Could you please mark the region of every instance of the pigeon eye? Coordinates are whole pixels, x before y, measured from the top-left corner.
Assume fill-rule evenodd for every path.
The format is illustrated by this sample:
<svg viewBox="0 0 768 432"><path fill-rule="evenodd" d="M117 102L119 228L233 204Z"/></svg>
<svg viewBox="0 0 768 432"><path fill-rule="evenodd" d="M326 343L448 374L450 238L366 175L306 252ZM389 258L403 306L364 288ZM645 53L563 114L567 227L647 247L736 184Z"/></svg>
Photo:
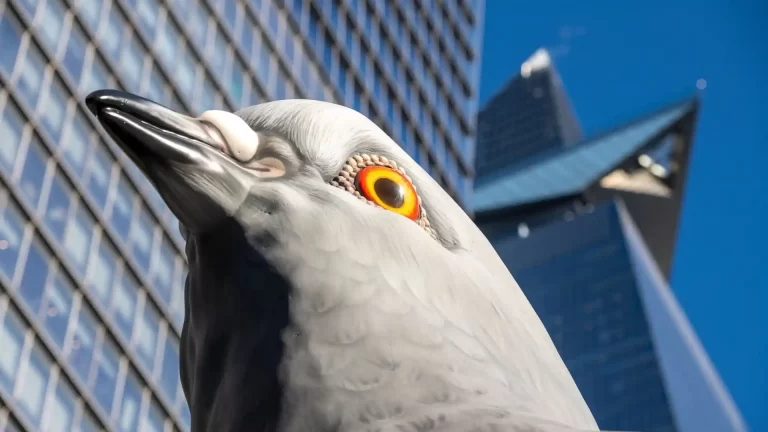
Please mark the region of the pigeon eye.
<svg viewBox="0 0 768 432"><path fill-rule="evenodd" d="M418 219L420 215L420 207L418 197L412 184L403 174L390 168L382 166L368 166L358 172L354 183L363 196L383 208L414 220Z"/></svg>

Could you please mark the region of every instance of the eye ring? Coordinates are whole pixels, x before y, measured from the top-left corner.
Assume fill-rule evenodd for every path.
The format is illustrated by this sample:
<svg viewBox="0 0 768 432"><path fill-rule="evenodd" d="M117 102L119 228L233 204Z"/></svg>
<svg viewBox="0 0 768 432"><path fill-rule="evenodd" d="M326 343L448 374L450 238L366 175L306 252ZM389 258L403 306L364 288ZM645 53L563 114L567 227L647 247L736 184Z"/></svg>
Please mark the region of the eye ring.
<svg viewBox="0 0 768 432"><path fill-rule="evenodd" d="M415 221L420 218L420 204L418 196L411 182L401 173L396 170L383 166L369 166L360 170L355 177L355 185L357 189L363 196L382 208L401 215Z"/></svg>

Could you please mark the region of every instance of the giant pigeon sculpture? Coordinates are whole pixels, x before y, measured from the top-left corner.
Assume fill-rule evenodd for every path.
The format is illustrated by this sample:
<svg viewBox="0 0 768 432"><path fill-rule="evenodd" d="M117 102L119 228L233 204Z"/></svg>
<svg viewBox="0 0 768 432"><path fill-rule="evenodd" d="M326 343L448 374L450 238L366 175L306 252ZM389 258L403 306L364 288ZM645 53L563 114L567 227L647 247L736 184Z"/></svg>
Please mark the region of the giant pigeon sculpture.
<svg viewBox="0 0 768 432"><path fill-rule="evenodd" d="M234 112L208 111L195 119L134 95L112 90L101 90L89 95L85 102L110 135L150 179L179 220L189 264L181 348L181 381L192 415L192 432L213 431L589 431L598 430L594 419L538 316L488 241L461 208L402 149L370 120L351 109L325 102L302 100L275 101Z"/></svg>

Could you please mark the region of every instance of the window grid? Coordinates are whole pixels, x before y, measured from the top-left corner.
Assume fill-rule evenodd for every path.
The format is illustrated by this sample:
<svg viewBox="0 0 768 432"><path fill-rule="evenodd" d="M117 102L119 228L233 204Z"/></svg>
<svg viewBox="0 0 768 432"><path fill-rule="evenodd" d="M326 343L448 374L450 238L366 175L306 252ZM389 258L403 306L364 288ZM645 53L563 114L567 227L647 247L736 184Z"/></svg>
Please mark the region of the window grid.
<svg viewBox="0 0 768 432"><path fill-rule="evenodd" d="M77 89L84 90L81 86L85 84L85 78L79 86L72 83L66 73L60 73L64 69L58 60L50 55L48 49L45 45L34 42L30 32L24 32L22 44L16 59L24 57L32 43L36 50L43 53L43 57L49 65L47 69L52 74L54 70L58 72L58 79L62 80L69 93L78 95L75 99L76 104L84 112L89 112L80 96L81 91L72 91ZM129 171L126 167L132 163L127 158L111 141L96 123L91 115L86 115L90 123L110 149L112 156L116 158L124 170ZM109 58L97 55L98 47L90 56L86 56L86 63L83 67L92 66L98 61L108 64L109 70L120 70L112 65ZM28 19L18 7L13 15L14 5L10 10L6 9L3 14L17 17L23 28L30 28ZM166 225L166 230L172 237L179 251L183 250L179 237L170 234L177 231ZM164 224L168 225L165 219L160 217L164 209L153 209L155 216ZM120 78L109 75L108 80L115 80L116 87L122 87ZM10 79L11 84L17 79L21 70L18 67ZM143 182L137 178L143 178L143 173L140 177L132 176L133 183L138 186ZM91 41L95 39L88 33L89 29L85 28L85 32ZM109 83L104 87L111 87ZM147 189L139 187L139 189Z"/></svg>
<svg viewBox="0 0 768 432"><path fill-rule="evenodd" d="M423 132L418 128L414 127L415 135L419 138L417 142L420 143L420 146L425 148L425 150L429 155L429 163L426 158L421 158L422 164L434 178L438 178L441 176L445 176L445 170L442 166L444 162L436 160L435 156L429 148L428 142L424 137ZM374 106L381 104L382 100L375 98L367 98L370 100L376 100L378 103L369 104L370 108L374 108L374 114L370 115L365 111L366 105L363 105L362 113L368 116L391 136L395 136L390 131L388 125L383 124L382 117L377 113L380 111L385 111L385 109ZM318 14L321 18L323 27L322 31L325 32L326 36L330 35L332 41L337 47L341 45L337 39L335 33L332 33L328 27L328 24L324 16L319 13ZM365 73L359 70L350 71L350 73L357 78L359 82L364 83L371 79L373 75ZM453 196L460 200L456 190L452 190L449 186L448 190ZM431 172L436 165L441 167L440 173L434 173L435 175ZM370 86L363 85L362 87L365 93L367 93L366 89L370 88ZM341 51L345 56L349 56L345 49ZM369 61L371 60L370 56L365 58ZM415 158L418 163L420 158ZM368 43L366 39L364 43ZM369 80L365 80L367 76ZM349 64L348 59L346 59Z"/></svg>
<svg viewBox="0 0 768 432"><path fill-rule="evenodd" d="M94 203L91 195L82 190L84 186L79 181L75 181L76 178L71 171L67 163L62 163L61 153L57 149L56 145L47 137L45 131L38 130L36 136L40 137L45 145L46 150L52 155L60 171L63 171L68 182L75 185L75 189L85 202L91 214L95 215L98 222L104 225L105 221L98 210L98 206ZM123 242L116 241L117 237L114 232L114 227L106 224L109 236L113 243L118 245L118 250L126 256ZM21 110L22 114L28 119L37 119L37 115L30 115L23 100L17 100L17 105ZM153 298L161 309L167 316L171 316L167 309L168 305L164 304L157 296L157 292L151 291ZM150 286L144 279L145 272L140 271L135 263L132 262L132 269L134 273L138 275L144 286ZM176 251L182 258L186 258L181 247L176 240L174 243L176 247ZM113 157L112 164L120 160L115 155L120 154L125 158L127 158L124 154L113 151L109 155ZM157 222L159 220L150 207L145 204L143 205L150 210L150 218ZM104 150L104 143L110 144L112 140L102 141L102 146L96 146L95 150ZM174 326L177 335L180 335L180 326ZM20 55L26 55L24 51L20 50ZM126 162L121 168L125 171ZM57 65L52 65L57 69L60 69ZM2 74L0 74L0 82L2 79ZM67 78L64 76L59 76L59 78ZM8 88L13 88L12 83ZM45 47L36 47L39 49ZM165 232L167 236L167 227ZM140 198L142 202L144 198Z"/></svg>
<svg viewBox="0 0 768 432"><path fill-rule="evenodd" d="M64 166L59 159L56 153L51 154L50 150L53 146L43 130L37 130L37 137L44 143L50 159L54 160L59 172L63 172L65 180L70 191L68 198L70 202L70 210L67 216L67 227L66 234L72 230L71 225L75 218L76 203L85 204L86 213L94 223L99 223L105 231L109 234L111 246L116 249L123 258L124 262L128 264L134 276L141 281L141 285L145 287L152 286L144 280L145 276L130 261L129 255L122 244L114 241L115 235L111 233L112 227L108 225L94 209L95 206L88 194L83 191L81 185L73 180L71 173L68 173L68 167ZM78 281L76 284L88 301L89 305L98 305L91 292L79 282L85 274L85 270L92 260L86 260L83 264L84 267L78 271L78 267L71 260L65 260L62 264L70 277ZM43 237L48 248L58 252L56 256L67 257L72 255L72 251L65 253L61 246L50 240L49 229L47 225L38 225L37 227L39 234L45 234ZM144 290L152 299L155 307L160 308L164 316L168 317L172 316L166 306L158 299L157 293L153 290ZM16 100L16 105L24 117L29 118L34 118L24 106L23 101ZM9 183L6 185L9 190L13 191L15 196L22 196L15 184ZM143 377L153 376L151 372L147 372L143 366L137 363L135 366L141 372ZM18 286L22 272L18 270L19 263L17 263L17 270L15 271L14 286ZM30 208L24 208L27 214L35 214L34 218L39 218L36 213L32 213L34 210ZM104 312L99 310L101 321L110 322L108 317L101 316ZM173 403L163 403L166 407L166 411L176 413L167 407L172 407ZM91 252L93 239L91 239L85 250ZM159 395L155 384L153 383L149 386ZM123 342L126 350L131 348L130 343ZM29 206L24 200L20 200L22 207ZM181 331L175 326L176 336L177 338ZM3 116L8 108L8 102L6 102L6 106L3 111ZM168 396L160 396L161 401ZM67 236L65 234L64 241L66 243ZM6 183L3 172L3 182ZM179 420L175 418L176 422L179 423Z"/></svg>
<svg viewBox="0 0 768 432"><path fill-rule="evenodd" d="M48 331L42 330L39 320L32 319L41 311L31 311L18 290L23 288L21 279L29 257L30 246L34 239L43 248L58 257L66 256L62 247L52 240L47 228L32 211L24 201L7 198L1 214L15 208L22 216L24 233L12 280L8 287L0 273L0 284L10 297L15 307L22 312L25 320L33 323L31 327L35 333L44 343L47 353L53 353L58 363L65 371L70 381L78 384L77 389L86 400L93 411L100 415L103 424L110 414L97 404L90 391L84 393L85 387L90 387L92 378L84 383L77 375L63 356L71 342L65 342L63 347L57 349ZM83 286L71 265L67 261L56 260L54 267L61 270L68 283L76 288L73 298L69 323L81 314L83 304L97 320L96 331L100 340L106 337L112 341L116 341L119 352L125 353L133 350L132 344L119 334L114 332L112 326L107 326L111 319L99 304L90 290ZM136 359L129 359L125 357L124 361L129 362L140 378L160 402L164 410L178 426L182 424L177 410L172 408L178 404L172 398L177 395L168 395L158 390L158 384L147 378L158 375L159 371L149 371ZM14 196L18 195L17 186L5 182L5 178L0 178L5 187ZM69 324L67 331L67 340L71 341L73 328ZM94 344L94 354L99 350L102 343L98 342ZM158 339L156 346L162 345ZM145 296L148 291L142 290ZM173 338L176 344L178 338ZM59 349L64 352L59 355ZM93 377L93 370L89 376ZM96 366L95 360L92 367Z"/></svg>

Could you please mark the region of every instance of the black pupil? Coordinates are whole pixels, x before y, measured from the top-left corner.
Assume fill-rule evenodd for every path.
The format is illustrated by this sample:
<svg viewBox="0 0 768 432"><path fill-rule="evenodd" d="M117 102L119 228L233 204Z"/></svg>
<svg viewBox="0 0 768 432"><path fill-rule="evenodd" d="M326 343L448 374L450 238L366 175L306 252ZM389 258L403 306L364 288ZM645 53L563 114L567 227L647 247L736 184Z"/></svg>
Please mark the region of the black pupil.
<svg viewBox="0 0 768 432"><path fill-rule="evenodd" d="M388 178L378 178L374 184L374 190L381 201L393 208L399 208L404 205L405 195L404 187Z"/></svg>

